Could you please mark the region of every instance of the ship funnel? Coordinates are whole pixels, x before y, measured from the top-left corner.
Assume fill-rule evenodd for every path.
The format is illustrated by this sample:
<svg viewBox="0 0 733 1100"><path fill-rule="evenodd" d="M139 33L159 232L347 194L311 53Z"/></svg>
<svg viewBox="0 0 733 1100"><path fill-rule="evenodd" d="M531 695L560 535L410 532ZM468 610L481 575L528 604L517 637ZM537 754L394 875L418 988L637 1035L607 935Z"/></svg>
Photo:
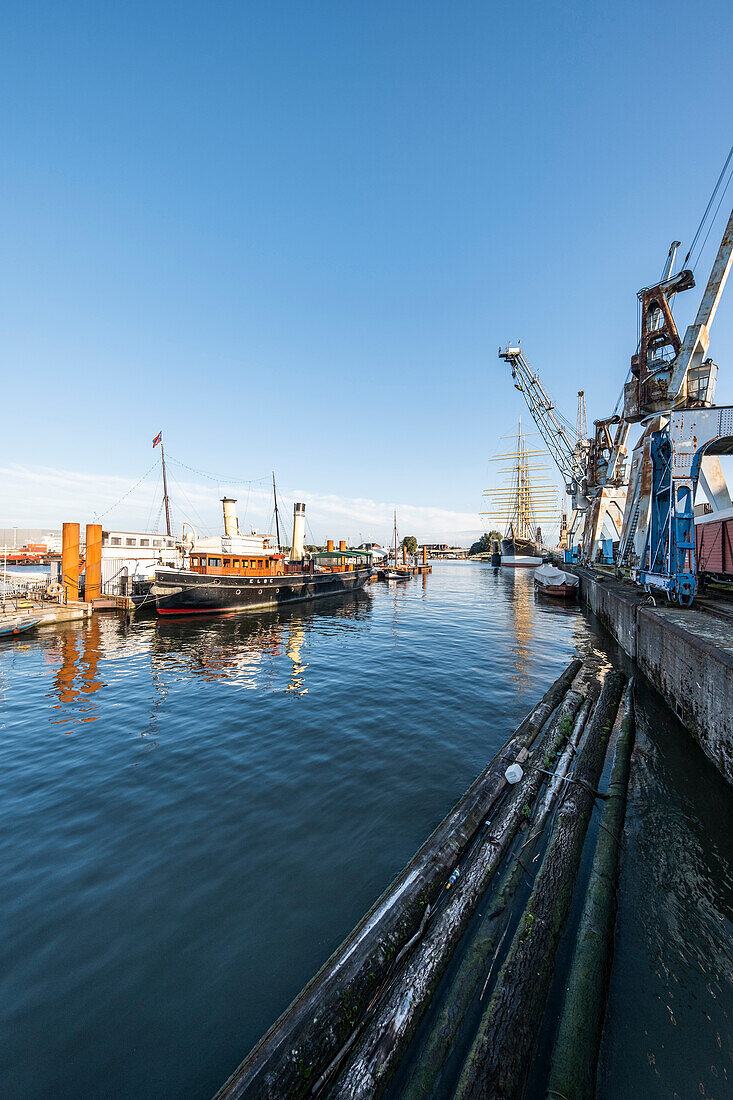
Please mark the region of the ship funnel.
<svg viewBox="0 0 733 1100"><path fill-rule="evenodd" d="M304 556L305 522L305 503L294 503L293 526L293 531L290 556L292 560L302 560Z"/></svg>
<svg viewBox="0 0 733 1100"><path fill-rule="evenodd" d="M222 498L224 525L224 533L226 537L236 536L240 534L238 524L235 506L237 502L234 498Z"/></svg>

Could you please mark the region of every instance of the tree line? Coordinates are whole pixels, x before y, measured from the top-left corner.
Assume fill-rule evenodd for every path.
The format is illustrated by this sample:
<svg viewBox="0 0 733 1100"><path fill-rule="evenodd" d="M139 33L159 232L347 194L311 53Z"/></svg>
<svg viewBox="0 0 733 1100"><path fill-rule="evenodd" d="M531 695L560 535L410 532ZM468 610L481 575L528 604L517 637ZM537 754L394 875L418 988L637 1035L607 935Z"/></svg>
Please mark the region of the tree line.
<svg viewBox="0 0 733 1100"><path fill-rule="evenodd" d="M475 542L471 545L469 553L472 555L483 553L492 553L494 540L501 542L502 535L496 530L492 530L487 533L486 532Z"/></svg>

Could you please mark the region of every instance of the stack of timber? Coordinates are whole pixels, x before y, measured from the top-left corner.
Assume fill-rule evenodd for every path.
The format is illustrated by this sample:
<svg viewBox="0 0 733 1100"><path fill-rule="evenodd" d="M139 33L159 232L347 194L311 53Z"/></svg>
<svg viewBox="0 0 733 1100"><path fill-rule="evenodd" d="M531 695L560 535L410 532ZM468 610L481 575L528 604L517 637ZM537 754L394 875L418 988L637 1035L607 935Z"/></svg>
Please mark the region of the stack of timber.
<svg viewBox="0 0 733 1100"><path fill-rule="evenodd" d="M262 1039L217 1094L218 1100L317 1096L351 1100L382 1095L398 1072L399 1096L521 1097L542 1024L557 951L570 907L588 823L597 797L606 803L608 835L620 837L633 732L630 689L619 712L624 680L617 672L596 673L578 660L572 662L381 898ZM594 1081L595 1061L600 1041L613 934L618 847L597 852L579 944L551 1070L560 1095L567 1081L572 1096L590 1095L572 1084L583 1072ZM613 732L617 759L607 797L596 791ZM572 1057L579 1037L591 1066L580 1068Z"/></svg>

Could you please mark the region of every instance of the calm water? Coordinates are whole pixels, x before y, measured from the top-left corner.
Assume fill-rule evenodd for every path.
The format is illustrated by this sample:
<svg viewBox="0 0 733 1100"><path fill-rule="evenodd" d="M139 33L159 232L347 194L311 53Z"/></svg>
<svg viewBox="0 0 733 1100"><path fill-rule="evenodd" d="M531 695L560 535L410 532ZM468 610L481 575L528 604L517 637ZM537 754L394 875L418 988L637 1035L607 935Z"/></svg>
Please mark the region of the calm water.
<svg viewBox="0 0 733 1100"><path fill-rule="evenodd" d="M0 916L0 1094L15 1097L209 1097L412 854L575 652L588 653L600 643L582 614L541 604L528 577L466 564L445 564L428 577L397 586L376 585L361 597L255 618L167 623L96 616L90 624L48 630L0 646L0 818L2 829ZM732 860L729 792L654 696L645 697L619 912L619 943L602 1064L604 1098L724 1096L730 1008Z"/></svg>

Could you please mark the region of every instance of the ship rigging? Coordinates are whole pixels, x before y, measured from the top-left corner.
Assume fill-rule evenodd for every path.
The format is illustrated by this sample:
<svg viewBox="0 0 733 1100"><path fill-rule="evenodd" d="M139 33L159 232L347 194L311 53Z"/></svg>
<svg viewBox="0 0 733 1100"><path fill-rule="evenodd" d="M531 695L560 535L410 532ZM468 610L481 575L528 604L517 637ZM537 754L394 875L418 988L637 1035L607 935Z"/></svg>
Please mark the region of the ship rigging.
<svg viewBox="0 0 733 1100"><path fill-rule="evenodd" d="M548 478L546 465L536 461L545 451L528 448L519 419L516 450L495 457L494 461L511 463L500 471L500 475L508 479L508 483L484 492L490 503L488 510L482 513L504 530L501 560L503 565L518 566L534 566L542 563L542 524L553 526L559 521L558 493L556 488Z"/></svg>

